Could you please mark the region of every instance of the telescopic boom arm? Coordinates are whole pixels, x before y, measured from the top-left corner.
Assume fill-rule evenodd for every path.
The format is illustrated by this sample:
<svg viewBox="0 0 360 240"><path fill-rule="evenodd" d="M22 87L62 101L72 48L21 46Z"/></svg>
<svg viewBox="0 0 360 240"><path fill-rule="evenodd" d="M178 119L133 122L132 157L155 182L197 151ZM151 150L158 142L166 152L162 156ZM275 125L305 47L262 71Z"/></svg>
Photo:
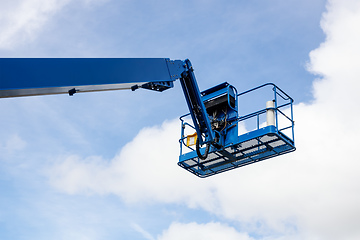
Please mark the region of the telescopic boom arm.
<svg viewBox="0 0 360 240"><path fill-rule="evenodd" d="M183 61L171 61L165 58L70 58L0 58L0 98L69 93L71 95L77 92L104 91L107 90L134 89L140 87L158 91L162 91L173 87L173 81L179 78L183 70Z"/></svg>

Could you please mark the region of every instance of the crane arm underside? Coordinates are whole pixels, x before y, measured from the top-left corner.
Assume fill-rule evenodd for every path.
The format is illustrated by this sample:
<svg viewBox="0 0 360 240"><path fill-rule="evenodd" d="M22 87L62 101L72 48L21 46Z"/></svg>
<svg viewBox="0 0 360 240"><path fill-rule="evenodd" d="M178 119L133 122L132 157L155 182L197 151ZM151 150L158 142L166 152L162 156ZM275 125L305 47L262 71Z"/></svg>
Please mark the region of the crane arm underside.
<svg viewBox="0 0 360 240"><path fill-rule="evenodd" d="M0 58L0 98L68 93L72 95L77 92L86 92L111 90L130 89L134 90L140 87L152 90L162 91L173 87L173 81L178 79L183 69L183 62L179 60L172 61L166 58Z"/></svg>

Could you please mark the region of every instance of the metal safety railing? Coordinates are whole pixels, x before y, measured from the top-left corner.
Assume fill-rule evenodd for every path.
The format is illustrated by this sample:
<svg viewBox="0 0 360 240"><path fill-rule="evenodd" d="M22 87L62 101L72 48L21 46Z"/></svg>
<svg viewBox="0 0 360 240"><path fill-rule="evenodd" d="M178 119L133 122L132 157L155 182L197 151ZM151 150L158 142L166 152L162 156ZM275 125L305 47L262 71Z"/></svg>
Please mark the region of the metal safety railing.
<svg viewBox="0 0 360 240"><path fill-rule="evenodd" d="M280 134L294 146L294 127L295 123L293 119L293 99L286 93L274 84L272 83L267 83L262 85L243 92L238 94L237 95L238 101L240 105L242 103L241 98L243 96L256 93L256 91L271 87L273 102L274 100L274 107L260 107L248 114L243 115L238 117L237 121L233 121L232 125L238 125L246 121L255 121L256 128L253 130L258 130L263 127L261 120L263 118L265 118L268 110L273 110L275 115L275 125L276 133ZM189 113L180 117L181 125L181 138L179 139L180 147L180 155L182 155L185 147L190 151L195 151L195 149L187 145L186 142L187 137L185 134L185 129L188 127L195 131L195 127L185 119L191 114ZM290 134L286 134L285 131L290 131ZM189 118L190 122L192 120ZM246 134L246 132L242 134Z"/></svg>
<svg viewBox="0 0 360 240"><path fill-rule="evenodd" d="M190 113L189 113L180 117L181 125L181 138L179 139L180 147L180 156L183 152L183 147L187 147L189 150L194 151L196 150L192 148L193 147L187 145L185 140L187 139L187 136L185 136L185 132L186 126L190 127L192 130L196 131L195 127L189 123L184 119L189 116L190 116Z"/></svg>
<svg viewBox="0 0 360 240"><path fill-rule="evenodd" d="M274 110L275 114L275 125L277 132L283 134L287 137L294 143L294 127L295 123L293 119L293 99L286 93L274 84L272 83L267 83L262 85L243 92L237 95L238 98L250 93L263 89L267 87L272 87L273 94L274 108L261 108L256 111L239 117L237 122L240 122L251 119L256 118L256 129L260 129L260 116L266 114L268 109ZM284 133L286 129L291 129L291 137ZM286 110L290 112L289 114L284 113ZM282 122L279 118L283 118Z"/></svg>

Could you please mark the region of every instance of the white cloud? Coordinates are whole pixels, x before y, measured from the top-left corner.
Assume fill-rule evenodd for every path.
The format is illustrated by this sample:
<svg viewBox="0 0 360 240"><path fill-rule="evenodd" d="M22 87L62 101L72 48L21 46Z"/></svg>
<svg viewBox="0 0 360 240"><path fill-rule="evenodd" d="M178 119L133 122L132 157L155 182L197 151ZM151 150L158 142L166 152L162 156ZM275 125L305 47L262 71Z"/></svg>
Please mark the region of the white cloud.
<svg viewBox="0 0 360 240"><path fill-rule="evenodd" d="M216 240L220 239L229 240L250 240L254 239L250 237L245 233L239 233L233 228L223 224L215 222L211 222L206 224L198 224L193 222L193 223L184 224L182 223L172 223L171 226L158 237L158 240L172 240L195 239L199 239Z"/></svg>
<svg viewBox="0 0 360 240"><path fill-rule="evenodd" d="M17 135L13 135L8 139L4 145L4 150L10 152L15 152L13 151L24 149L22 148L26 147L27 143Z"/></svg>
<svg viewBox="0 0 360 240"><path fill-rule="evenodd" d="M360 86L359 78L360 74L360 69L359 65L360 61L360 34L358 30L360 23L360 2L355 0L337 1L332 0L328 5L328 12L324 14L321 24L327 37L325 42L318 48L310 53L311 64L308 69L324 78L314 83L314 94L318 104L322 104L326 107L331 105L333 109L342 110L343 114L333 113L337 117L341 119L343 123L350 121L353 126L355 118L358 113L359 108L354 105L358 99L358 90Z"/></svg>
<svg viewBox="0 0 360 240"><path fill-rule="evenodd" d="M193 176L177 166L179 150L178 137L179 139L179 122L177 119L172 121L166 121L160 126L142 129L132 142L127 144L115 158L110 161L106 161L100 157L90 157L82 160L79 156L70 156L58 159L57 164L49 172L51 183L58 188L68 193L72 194L81 192L107 194L108 193L115 193L122 197L128 202L149 201L174 202L183 201L192 207L201 205L206 208L211 209L215 208L211 189L203 187L204 181Z"/></svg>
<svg viewBox="0 0 360 240"><path fill-rule="evenodd" d="M38 34L49 20L58 12L74 0L13 0L11 1L0 1L0 49L12 49L21 43L26 43L33 40ZM102 3L108 0L85 0L80 1L87 6L91 6L97 3Z"/></svg>
<svg viewBox="0 0 360 240"><path fill-rule="evenodd" d="M2 141L0 141L0 161L4 161L7 159L11 159L17 152L22 150L26 148L27 144L27 142L21 138L18 134L14 134L9 136Z"/></svg>
<svg viewBox="0 0 360 240"><path fill-rule="evenodd" d="M114 193L131 202L155 201L169 203L184 203L191 207L200 207L208 211L239 222L250 232L255 232L262 237L293 239L295 235L298 239L359 239L360 231L357 225L360 220L360 185L358 145L360 109L357 102L360 85L360 44L360 32L360 3L356 1L330 0L321 24L327 36L326 41L317 49L311 52L310 57L309 70L323 77L314 82L314 102L310 104L299 104L295 106L296 135L297 152L205 179L198 179L177 166L178 152L179 123L175 121L166 122L161 126L142 129L132 142L127 144L113 160L107 161L99 157L83 158L76 156L68 156L59 160L51 170L50 182L59 189L72 194L85 192L103 194ZM200 225L195 223L189 224L174 223L159 239L177 239L175 232L180 232L184 239L188 229L195 234L200 234L198 238L205 238L208 230L215 235L220 232L245 239L250 239L246 234L242 235L231 228L215 223Z"/></svg>
<svg viewBox="0 0 360 240"><path fill-rule="evenodd" d="M140 233L145 239L150 240L155 240L155 238L148 232L142 228L142 227L135 223L132 224L133 229Z"/></svg>
<svg viewBox="0 0 360 240"><path fill-rule="evenodd" d="M33 39L49 18L70 1L70 0L19 0L15 1L5 1L8 3L1 2L0 19L0 48L7 49L11 49L19 43L24 41Z"/></svg>

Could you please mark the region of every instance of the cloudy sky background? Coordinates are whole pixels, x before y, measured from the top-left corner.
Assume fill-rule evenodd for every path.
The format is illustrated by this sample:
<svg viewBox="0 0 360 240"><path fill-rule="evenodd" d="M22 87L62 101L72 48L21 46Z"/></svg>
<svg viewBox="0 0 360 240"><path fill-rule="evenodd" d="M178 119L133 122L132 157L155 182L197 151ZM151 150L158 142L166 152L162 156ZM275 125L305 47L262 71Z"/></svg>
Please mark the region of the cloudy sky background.
<svg viewBox="0 0 360 240"><path fill-rule="evenodd" d="M141 90L80 94L70 97L66 95L9 99L1 99L0 170L0 239L138 239L161 240L190 239L277 239L360 239L360 185L358 145L360 109L358 105L360 69L360 2L356 0L268 1L228 1L224 4L217 1L191 1L31 0L4 1L0 0L0 57L167 57L173 59L190 59L193 63L200 88L205 89L226 80L242 91L267 82L275 82L295 99L296 152L204 179L200 179L178 167L180 124L177 118L187 112L179 83L175 83L175 88L162 93Z"/></svg>

